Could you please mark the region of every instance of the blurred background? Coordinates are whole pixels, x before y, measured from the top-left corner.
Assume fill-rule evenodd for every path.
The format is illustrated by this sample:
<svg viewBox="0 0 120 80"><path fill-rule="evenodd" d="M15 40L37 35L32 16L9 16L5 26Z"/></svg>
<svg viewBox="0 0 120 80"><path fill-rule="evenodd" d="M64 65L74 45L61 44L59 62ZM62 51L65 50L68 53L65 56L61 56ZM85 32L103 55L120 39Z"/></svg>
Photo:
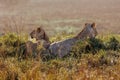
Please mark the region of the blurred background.
<svg viewBox="0 0 120 80"><path fill-rule="evenodd" d="M0 33L11 32L23 33L28 33L37 27L42 26L48 34L49 35L54 35L57 33L65 32L70 33L74 33L76 34L81 31L81 30L84 26L85 23L90 23L94 22L97 24L97 28L99 32L99 34L111 34L109 33L116 34L120 34L120 0L0 0Z"/></svg>

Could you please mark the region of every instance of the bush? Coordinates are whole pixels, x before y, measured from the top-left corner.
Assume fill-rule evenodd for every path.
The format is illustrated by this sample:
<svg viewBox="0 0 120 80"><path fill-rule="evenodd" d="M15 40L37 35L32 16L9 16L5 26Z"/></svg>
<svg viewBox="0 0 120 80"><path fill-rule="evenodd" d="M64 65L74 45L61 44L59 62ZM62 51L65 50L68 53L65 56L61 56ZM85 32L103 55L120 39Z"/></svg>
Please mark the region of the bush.
<svg viewBox="0 0 120 80"><path fill-rule="evenodd" d="M71 54L72 52L74 55L75 56L81 56L82 53L90 53L94 54L101 50L105 50L106 48L102 40L94 38L90 39L89 39L85 41L78 41L72 48Z"/></svg>
<svg viewBox="0 0 120 80"><path fill-rule="evenodd" d="M111 41L107 42L107 49L112 50L114 50L115 51L120 49L120 44L118 40L114 37L110 38L110 40Z"/></svg>
<svg viewBox="0 0 120 80"><path fill-rule="evenodd" d="M106 49L105 45L102 40L96 38L92 38L88 40L89 48L90 50L89 51L93 53L95 53L102 49L104 49L102 50Z"/></svg>
<svg viewBox="0 0 120 80"><path fill-rule="evenodd" d="M22 37L16 34L12 33L8 34L7 34L1 37L0 38L1 45L0 48L3 50L0 50L0 53L5 56L15 56L17 54L17 50L20 48L21 44L24 44L27 39L26 37Z"/></svg>
<svg viewBox="0 0 120 80"><path fill-rule="evenodd" d="M70 54L74 57L80 57L82 53L85 53L86 51L86 47L88 44L88 42L86 41L80 41L82 40L79 41L73 46Z"/></svg>

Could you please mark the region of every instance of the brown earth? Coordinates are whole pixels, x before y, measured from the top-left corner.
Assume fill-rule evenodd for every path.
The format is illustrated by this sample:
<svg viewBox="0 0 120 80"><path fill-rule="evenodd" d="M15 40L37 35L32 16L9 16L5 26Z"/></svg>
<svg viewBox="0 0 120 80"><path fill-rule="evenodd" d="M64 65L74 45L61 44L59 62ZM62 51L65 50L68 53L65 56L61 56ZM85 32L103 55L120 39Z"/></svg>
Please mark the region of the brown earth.
<svg viewBox="0 0 120 80"><path fill-rule="evenodd" d="M26 32L30 32L33 28L40 26L41 24L49 34L50 33L54 30L55 32L55 28L60 27L73 27L77 28L79 29L76 29L80 31L84 24L84 23L89 22L95 22L97 23L97 27L99 31L99 33L105 33L103 34L110 33L119 33L120 35L120 0L0 0L0 31L2 32L9 31L7 30L22 32L22 31Z"/></svg>

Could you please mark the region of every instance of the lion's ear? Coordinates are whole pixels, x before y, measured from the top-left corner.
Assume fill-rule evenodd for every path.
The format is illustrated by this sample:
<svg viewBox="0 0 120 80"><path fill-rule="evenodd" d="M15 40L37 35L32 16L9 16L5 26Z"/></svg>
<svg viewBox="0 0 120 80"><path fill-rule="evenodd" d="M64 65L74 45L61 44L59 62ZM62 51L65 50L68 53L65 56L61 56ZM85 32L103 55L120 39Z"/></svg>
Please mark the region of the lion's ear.
<svg viewBox="0 0 120 80"><path fill-rule="evenodd" d="M96 26L96 24L94 23L92 23L91 27L95 28Z"/></svg>
<svg viewBox="0 0 120 80"><path fill-rule="evenodd" d="M37 32L41 32L41 27L39 27L38 29L37 27Z"/></svg>

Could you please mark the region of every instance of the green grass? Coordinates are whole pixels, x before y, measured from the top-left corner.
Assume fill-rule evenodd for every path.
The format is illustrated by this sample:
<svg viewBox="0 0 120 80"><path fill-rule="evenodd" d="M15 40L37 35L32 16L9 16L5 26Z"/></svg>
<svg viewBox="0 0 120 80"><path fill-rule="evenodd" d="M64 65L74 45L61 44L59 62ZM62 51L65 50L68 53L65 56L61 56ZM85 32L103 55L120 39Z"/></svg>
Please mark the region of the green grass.
<svg viewBox="0 0 120 80"><path fill-rule="evenodd" d="M90 40L90 39L87 40L82 42L80 41L74 45L72 51L71 50L71 55L67 56L66 57L61 59L56 57L47 61L43 61L42 58L39 57L35 58L30 58L18 60L17 54L16 50L19 49L20 45L25 43L29 39L25 36L19 36L15 34L8 34L0 38L0 43L2 44L0 47L0 80L107 80L105 79L112 80L119 80L120 78L119 74L120 70L120 50L119 52L120 46L120 37L119 35L99 36L95 39ZM59 35L55 36L50 39L53 42L66 39L67 38L69 38L73 36L73 34L69 35L66 35L64 32L61 37L61 35Z"/></svg>

